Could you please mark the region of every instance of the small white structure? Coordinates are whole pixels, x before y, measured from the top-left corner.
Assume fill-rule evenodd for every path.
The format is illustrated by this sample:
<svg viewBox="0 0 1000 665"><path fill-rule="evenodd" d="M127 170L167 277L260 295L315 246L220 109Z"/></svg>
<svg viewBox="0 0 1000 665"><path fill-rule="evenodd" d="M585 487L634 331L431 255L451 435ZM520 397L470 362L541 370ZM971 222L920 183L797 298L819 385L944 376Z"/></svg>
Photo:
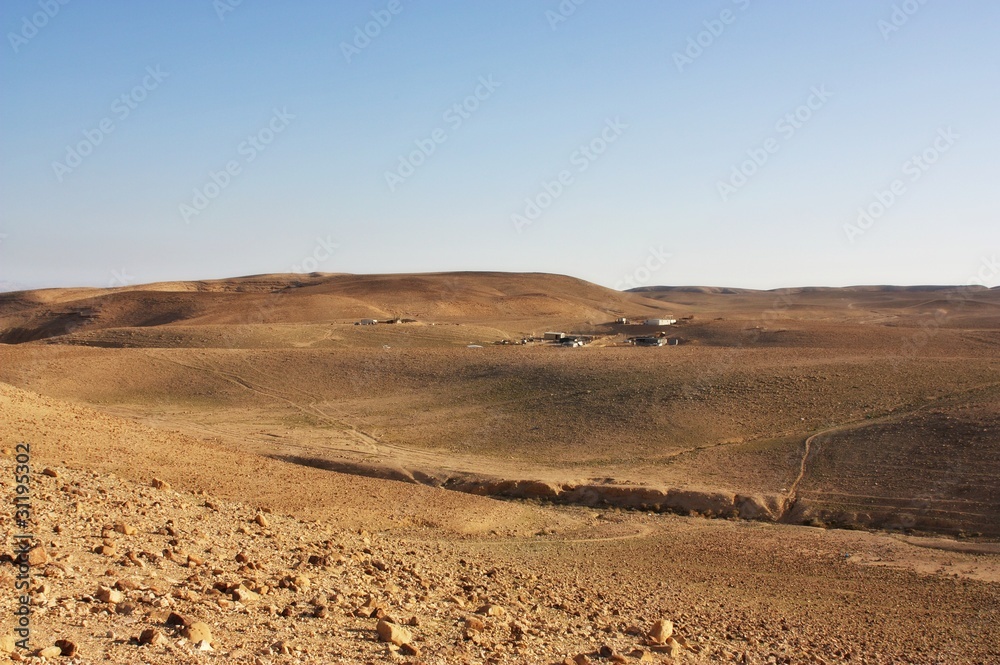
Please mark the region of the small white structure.
<svg viewBox="0 0 1000 665"><path fill-rule="evenodd" d="M552 331L543 333L543 340L561 340L566 337L566 334L562 332L550 332Z"/></svg>
<svg viewBox="0 0 1000 665"><path fill-rule="evenodd" d="M375 319L363 319L360 321L360 325L376 325L379 321Z"/></svg>
<svg viewBox="0 0 1000 665"><path fill-rule="evenodd" d="M651 326L665 326L672 325L676 323L676 319L648 319L644 321L644 325Z"/></svg>

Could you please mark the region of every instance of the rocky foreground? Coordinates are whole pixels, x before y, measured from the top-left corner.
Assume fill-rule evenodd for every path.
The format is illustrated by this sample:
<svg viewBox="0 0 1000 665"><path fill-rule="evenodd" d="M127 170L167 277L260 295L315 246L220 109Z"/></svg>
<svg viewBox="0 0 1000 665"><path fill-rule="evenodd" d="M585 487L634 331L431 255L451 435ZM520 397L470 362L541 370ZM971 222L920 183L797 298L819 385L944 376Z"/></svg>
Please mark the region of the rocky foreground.
<svg viewBox="0 0 1000 665"><path fill-rule="evenodd" d="M0 594L0 649L13 661L83 663L527 663L648 662L677 663L992 662L988 643L975 644L965 659L953 644L938 654L921 643L880 641L881 619L858 608L850 608L853 634L818 631L795 618L750 610L737 612L713 601L695 605L671 592L668 579L623 580L610 571L594 583L579 562L555 575L547 565L526 565L506 556L504 539L383 534L306 521L257 507L178 490L153 477L145 484L58 466L33 475L34 532L41 544L23 556L30 565L31 640L28 650L17 648L13 619L17 601L12 592ZM608 538L565 540L569 547L589 547L602 540L625 543L646 533L614 532L614 512L593 516L609 524ZM13 589L18 574L17 555L9 549L0 562L0 588ZM686 584L718 586L718 574L704 575L704 571ZM5 502L4 531L11 532L13 512ZM837 563L836 575L853 577L849 563ZM12 473L5 473L1 490L10 497ZM747 590L729 581L735 601ZM558 536L544 532L535 537L541 542Z"/></svg>
<svg viewBox="0 0 1000 665"><path fill-rule="evenodd" d="M3 594L4 633L0 647L15 662L57 658L64 662L168 663L229 661L250 663L401 662L455 663L466 662L707 662L705 657L742 659L742 655L676 631L670 619L643 615L636 606L595 612L589 627L581 631L570 628L588 607L566 593L568 584L511 568L484 568L450 555L440 544L386 540L373 533L333 529L255 508L173 490L168 483L154 478L146 488L117 478L48 467L35 479L36 531L41 543L24 556L31 569L31 649L15 648L19 638L7 624L15 609L12 595ZM8 552L0 569L0 585L13 589L19 560ZM5 526L12 524L10 511L3 516Z"/></svg>

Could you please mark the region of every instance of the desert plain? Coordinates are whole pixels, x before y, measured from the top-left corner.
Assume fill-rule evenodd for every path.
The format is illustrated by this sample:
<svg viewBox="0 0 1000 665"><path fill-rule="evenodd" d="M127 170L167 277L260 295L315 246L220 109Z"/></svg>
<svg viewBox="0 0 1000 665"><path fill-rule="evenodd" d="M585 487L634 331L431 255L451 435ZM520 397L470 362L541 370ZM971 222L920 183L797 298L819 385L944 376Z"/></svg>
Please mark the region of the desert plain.
<svg viewBox="0 0 1000 665"><path fill-rule="evenodd" d="M0 294L0 437L5 548L0 553L0 648L12 660L94 663L589 663L1000 663L1000 288L946 286L803 288L758 291L709 287L646 287L623 293L559 274L482 273L269 275L100 289L48 289ZM30 448L31 557L15 551L17 482L20 447ZM31 638L18 646L16 586L28 557ZM551 331L581 336L583 347L543 339ZM629 344L635 336L663 339L663 347ZM672 325L644 325L647 319L676 319Z"/></svg>

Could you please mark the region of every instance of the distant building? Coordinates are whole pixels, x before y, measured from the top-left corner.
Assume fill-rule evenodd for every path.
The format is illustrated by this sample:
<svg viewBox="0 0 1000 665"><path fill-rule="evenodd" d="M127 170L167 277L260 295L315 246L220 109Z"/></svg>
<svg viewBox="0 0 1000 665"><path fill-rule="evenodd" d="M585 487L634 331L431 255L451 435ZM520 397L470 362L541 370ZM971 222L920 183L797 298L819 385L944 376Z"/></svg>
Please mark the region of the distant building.
<svg viewBox="0 0 1000 665"><path fill-rule="evenodd" d="M360 321L360 325L374 325L378 323L378 320L374 319L363 319Z"/></svg>
<svg viewBox="0 0 1000 665"><path fill-rule="evenodd" d="M545 332L543 335L543 339L546 340L556 341L564 339L566 336L566 334L561 332Z"/></svg>
<svg viewBox="0 0 1000 665"><path fill-rule="evenodd" d="M632 343L638 346L657 346L657 347L665 345L667 342L666 338L647 336L649 337L638 337L631 339Z"/></svg>
<svg viewBox="0 0 1000 665"><path fill-rule="evenodd" d="M629 319L625 317L620 317L616 319L615 323L618 324L627 324L629 323Z"/></svg>
<svg viewBox="0 0 1000 665"><path fill-rule="evenodd" d="M648 319L644 321L644 325L651 326L665 326L672 325L676 323L676 319Z"/></svg>

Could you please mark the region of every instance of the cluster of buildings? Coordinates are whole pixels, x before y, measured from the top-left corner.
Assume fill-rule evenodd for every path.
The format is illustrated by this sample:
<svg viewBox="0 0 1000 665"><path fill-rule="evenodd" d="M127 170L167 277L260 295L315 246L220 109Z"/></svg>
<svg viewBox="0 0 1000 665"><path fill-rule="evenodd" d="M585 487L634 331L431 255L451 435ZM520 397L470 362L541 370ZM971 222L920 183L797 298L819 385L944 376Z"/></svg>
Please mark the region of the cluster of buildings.
<svg viewBox="0 0 1000 665"><path fill-rule="evenodd" d="M504 345L515 344L522 345L537 341L547 342L566 347L580 347L593 343L595 335L576 334L553 331L547 331L539 338L534 337L524 338L517 342L502 340L495 343ZM665 332L659 332L627 337L626 343L636 346L655 347L680 344L680 339L667 337ZM618 325L629 325L651 327L663 327L675 325L678 321L673 318L659 318L634 321L624 317L620 317L614 323ZM364 318L353 325L370 326L381 324L414 323L414 319L404 319L398 318L382 321L370 318Z"/></svg>

